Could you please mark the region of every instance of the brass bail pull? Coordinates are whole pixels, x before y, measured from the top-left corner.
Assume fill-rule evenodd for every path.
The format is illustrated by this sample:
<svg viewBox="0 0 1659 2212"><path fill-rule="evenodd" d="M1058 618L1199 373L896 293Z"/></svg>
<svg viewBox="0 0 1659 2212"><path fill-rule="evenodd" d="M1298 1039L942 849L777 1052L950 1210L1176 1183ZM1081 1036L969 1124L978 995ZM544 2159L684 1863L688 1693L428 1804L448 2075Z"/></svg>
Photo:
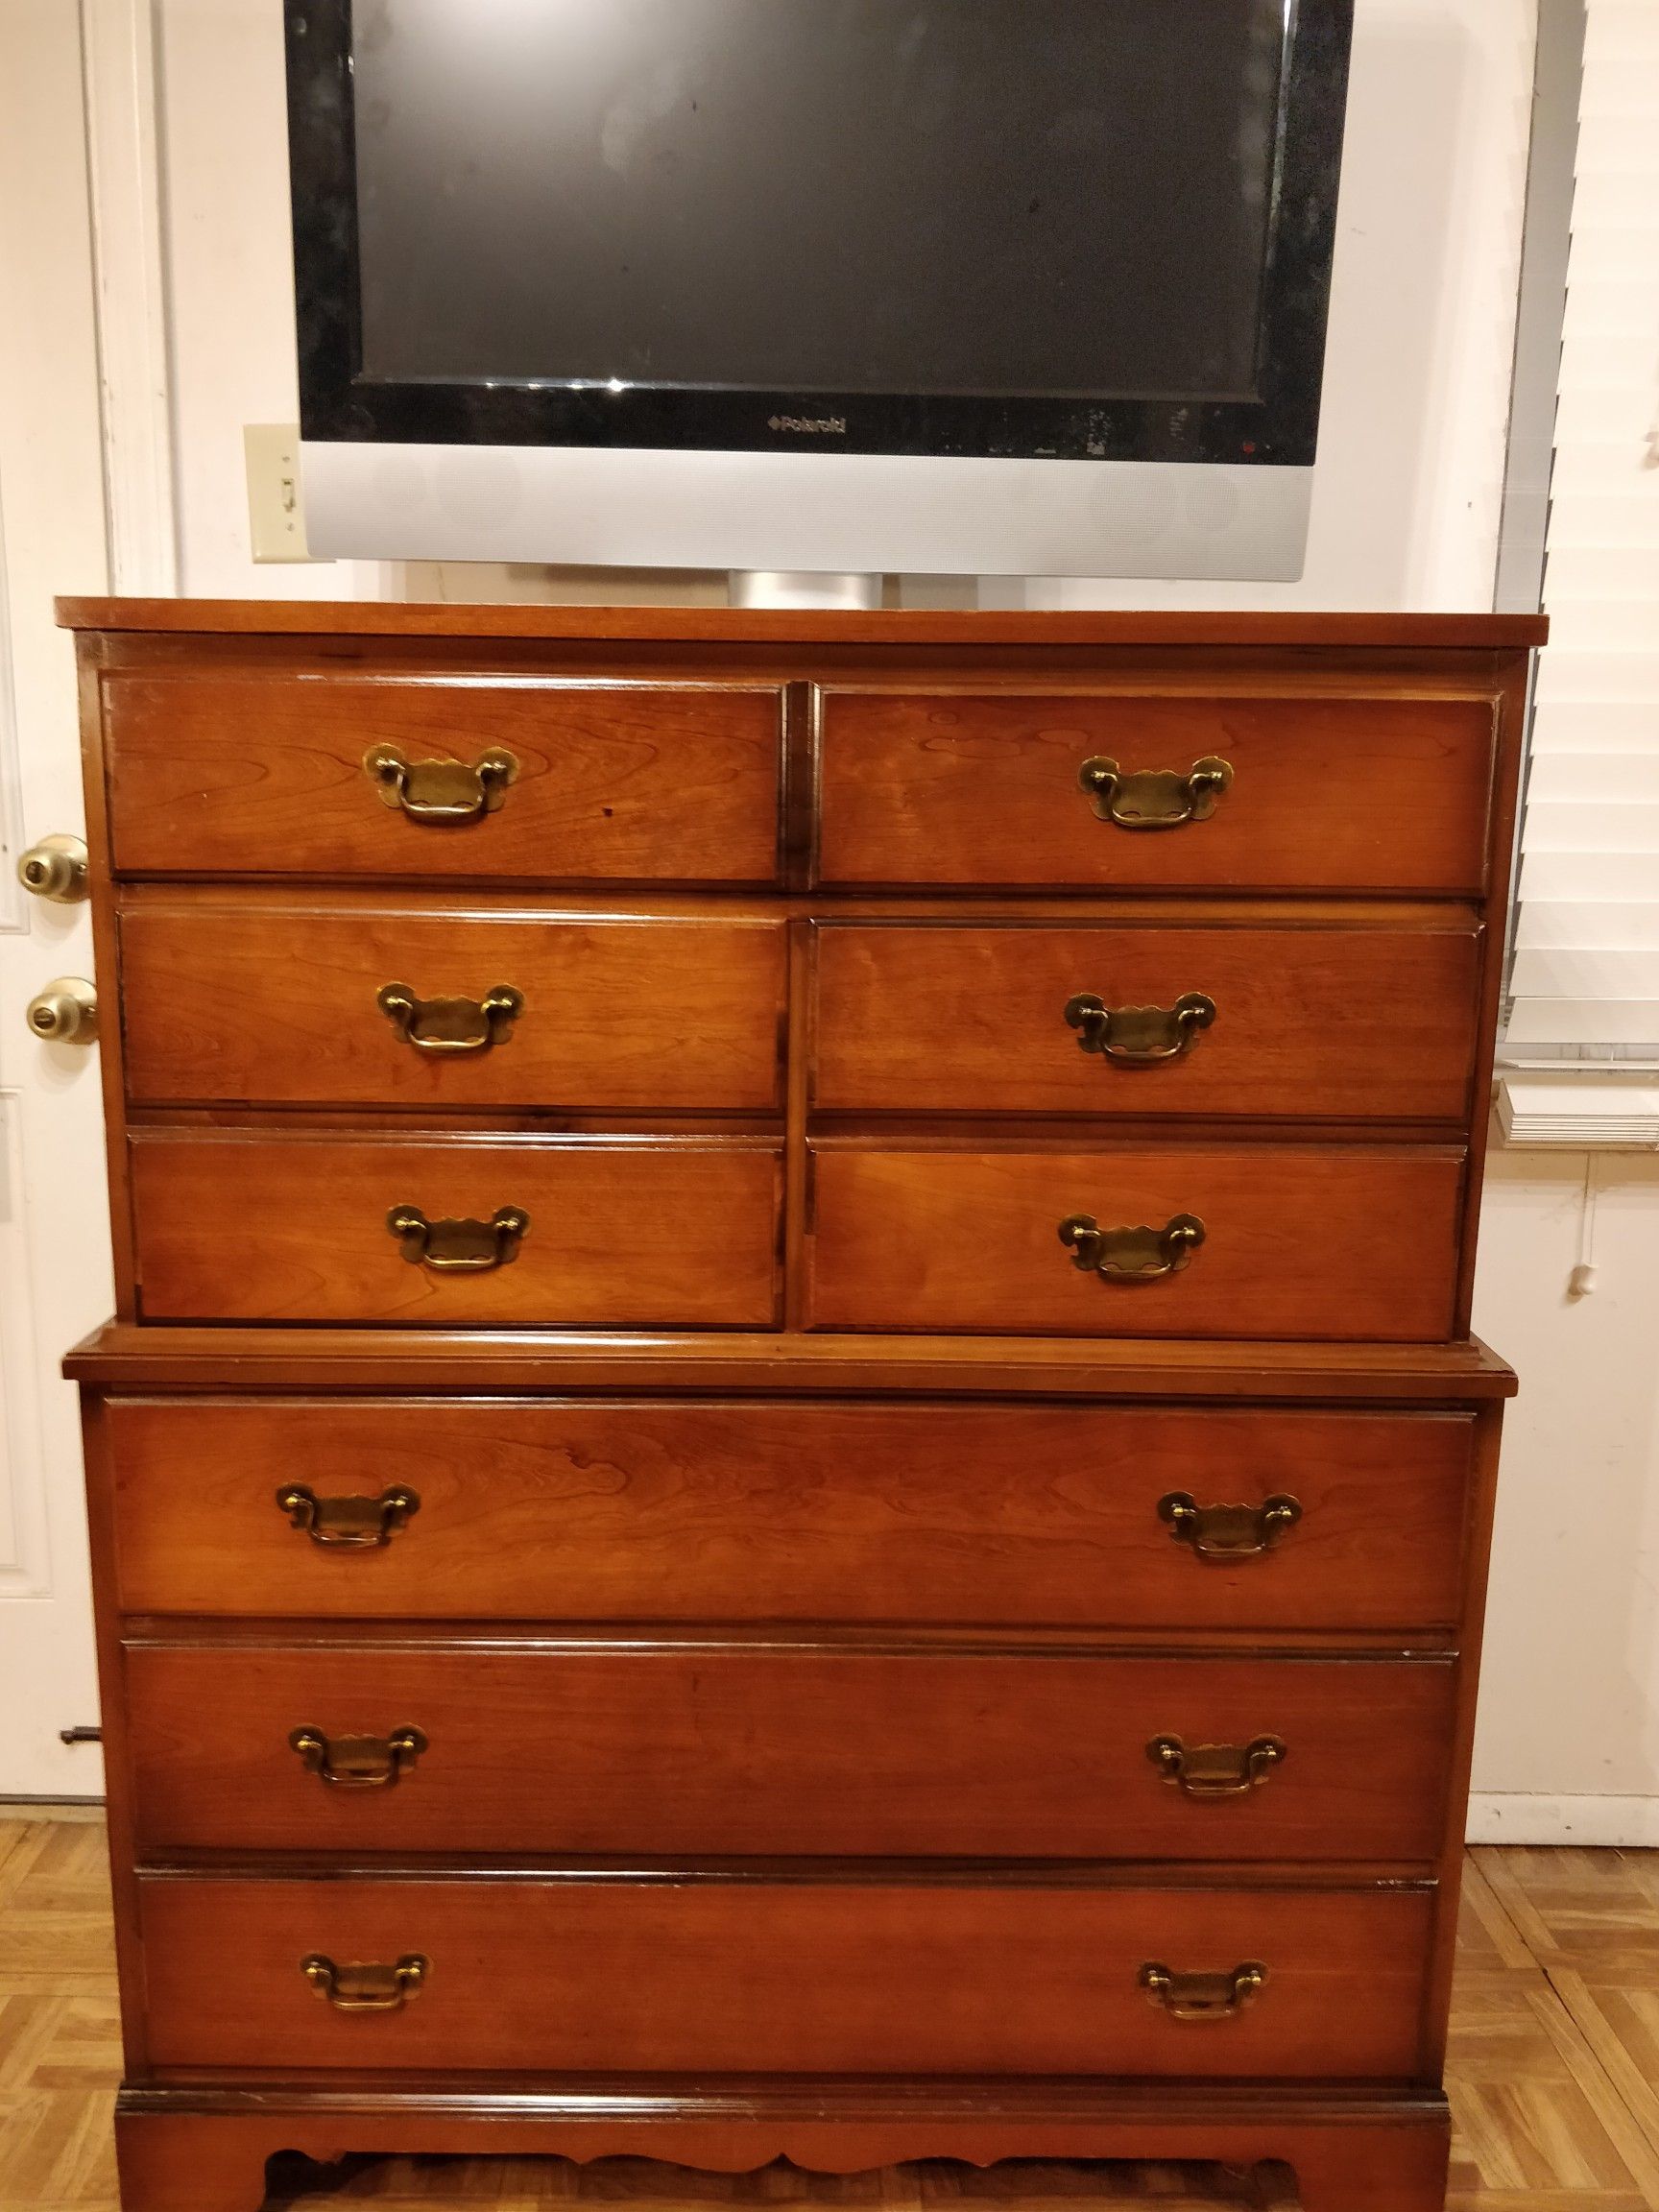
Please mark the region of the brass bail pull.
<svg viewBox="0 0 1659 2212"><path fill-rule="evenodd" d="M386 1015L399 1040L424 1055L480 1054L507 1042L524 1006L523 995L513 986L495 985L480 1000L459 996L421 998L408 984L395 982L384 985L376 995L376 1006Z"/></svg>
<svg viewBox="0 0 1659 2212"><path fill-rule="evenodd" d="M1227 1972L1178 1972L1160 1962L1150 1961L1142 1965L1137 1980L1151 2001L1178 2021L1208 2022L1236 2017L1266 1984L1268 1971L1261 1962L1247 1961Z"/></svg>
<svg viewBox="0 0 1659 2212"><path fill-rule="evenodd" d="M470 1217L429 1220L418 1207L393 1207L387 1217L388 1232L400 1243L405 1260L438 1273L486 1272L511 1264L531 1226L529 1213L517 1206L499 1207L488 1223Z"/></svg>
<svg viewBox="0 0 1659 2212"><path fill-rule="evenodd" d="M520 767L516 756L501 748L488 750L473 763L445 757L412 760L397 746L386 744L372 747L364 757L363 769L376 784L382 803L419 823L435 826L452 826L475 821L502 806L507 788L517 778Z"/></svg>
<svg viewBox="0 0 1659 2212"><path fill-rule="evenodd" d="M1201 1505L1189 1492L1171 1493L1160 1500L1156 1510L1175 1540L1185 1543L1202 1559L1226 1561L1262 1555L1271 1551L1279 1537L1301 1520L1304 1511L1298 1499L1286 1494L1274 1494L1256 1506L1227 1503Z"/></svg>
<svg viewBox="0 0 1659 2212"><path fill-rule="evenodd" d="M419 1494L404 1485L390 1486L377 1497L319 1498L310 1485L293 1484L278 1489L276 1502L296 1529L307 1532L312 1542L323 1548L358 1550L383 1547L420 1507Z"/></svg>
<svg viewBox="0 0 1659 2212"><path fill-rule="evenodd" d="M1082 1272L1093 1273L1107 1282L1141 1284L1162 1279L1182 1271L1206 1238L1204 1223L1195 1215L1178 1214L1161 1229L1147 1225L1124 1226L1102 1229L1094 1215L1082 1214L1070 1217L1059 1225L1058 1238L1071 1252L1073 1264Z"/></svg>
<svg viewBox="0 0 1659 2212"><path fill-rule="evenodd" d="M1167 1783L1179 1788L1186 1796L1196 1799L1214 1799L1245 1796L1263 1784L1286 1755L1286 1745L1276 1736L1262 1735L1242 1745L1185 1744L1177 1735L1157 1736L1146 1745L1149 1758Z"/></svg>
<svg viewBox="0 0 1659 2212"><path fill-rule="evenodd" d="M392 1964L363 1963L338 1963L325 1955L313 1954L301 1960L301 1971L313 1991L338 2011L353 2013L383 2013L400 2011L406 2002L420 1993L430 1974L430 1961L421 1954L406 1954Z"/></svg>
<svg viewBox="0 0 1659 2212"><path fill-rule="evenodd" d="M1171 770L1124 771L1117 759L1098 756L1086 760L1079 771L1079 785L1091 797L1096 817L1129 830L1161 830L1209 819L1235 778L1231 764L1215 756L1200 757L1187 773Z"/></svg>
<svg viewBox="0 0 1659 2212"><path fill-rule="evenodd" d="M419 1727L404 1726L384 1737L346 1736L331 1738L315 1727L299 1727L287 1739L306 1768L328 1786L344 1789L383 1789L395 1787L428 1748L428 1739Z"/></svg>
<svg viewBox="0 0 1659 2212"><path fill-rule="evenodd" d="M1153 1006L1109 1008L1097 995L1084 994L1073 997L1064 1008L1065 1022L1078 1033L1079 1049L1124 1067L1142 1068L1184 1057L1196 1042L1198 1035L1214 1022L1217 1010L1213 999L1200 992L1182 995L1168 1010Z"/></svg>

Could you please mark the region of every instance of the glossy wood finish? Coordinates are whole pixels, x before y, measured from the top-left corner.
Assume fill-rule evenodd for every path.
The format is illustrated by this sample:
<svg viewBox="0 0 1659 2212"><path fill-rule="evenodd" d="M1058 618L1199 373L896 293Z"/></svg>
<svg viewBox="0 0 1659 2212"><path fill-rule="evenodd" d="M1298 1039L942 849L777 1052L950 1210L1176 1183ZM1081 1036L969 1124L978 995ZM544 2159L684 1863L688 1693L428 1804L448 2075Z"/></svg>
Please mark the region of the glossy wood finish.
<svg viewBox="0 0 1659 2212"><path fill-rule="evenodd" d="M768 1111L781 1107L785 984L784 925L757 917L599 917L518 908L501 912L429 899L393 904L198 895L126 906L120 918L128 1094L135 1103L310 1104L439 1110ZM464 995L476 1002L501 984L517 989L524 1002L505 1041L479 1052L427 1053L402 1038L376 1002L382 986L404 982L422 999Z"/></svg>
<svg viewBox="0 0 1659 2212"><path fill-rule="evenodd" d="M1468 922L1432 927L1317 921L1292 926L1231 918L1217 925L1142 926L1131 920L1059 927L1031 923L823 923L815 932L814 1105L827 1112L1084 1114L1094 1117L1236 1117L1460 1121L1467 1118L1480 939ZM1212 998L1215 1016L1180 1057L1140 1067L1086 1051L1065 1010L1077 994L1092 993L1111 1008L1171 1007L1190 992Z"/></svg>
<svg viewBox="0 0 1659 2212"><path fill-rule="evenodd" d="M151 1858L178 1850L605 1854L1151 1859L1174 1863L1278 1860L1431 1862L1437 1852L1455 1673L1449 1662L1106 1658L1059 1647L1021 1656L969 1644L933 1651L687 1641L657 1647L283 1646L130 1645L125 1658L142 1851ZM408 1774L385 1789L328 1784L289 1744L294 1730L384 1739L413 1724L427 1742ZM1278 1740L1284 1758L1242 1795L1198 1799L1163 1776L1147 1746L1170 1735L1189 1747Z"/></svg>
<svg viewBox="0 0 1659 2212"><path fill-rule="evenodd" d="M337 670L307 681L215 672L109 676L104 685L113 861L121 874L290 876L309 873L552 882L600 879L762 884L776 877L781 700L776 687L573 685L512 679L486 668L481 680L366 678ZM411 758L475 759L504 746L519 764L499 810L465 825L425 826L384 805L363 757L374 745L397 745Z"/></svg>
<svg viewBox="0 0 1659 2212"><path fill-rule="evenodd" d="M217 2067L382 2074L389 2069L907 2075L946 2074L1408 2080L1418 2060L1421 1979L1431 1900L1424 1889L1115 1888L1084 1882L825 1881L289 1881L146 1879L140 1884L152 2059L161 2070ZM392 1960L418 1951L432 1961L428 1987L396 2015L339 2014L310 1991L298 1965L310 1953L344 1960ZM1192 1971L1262 1961L1270 1981L1242 2013L1194 2028L1151 2005L1136 1977L1149 1959ZM926 1990L926 2006L895 2005L894 1989Z"/></svg>
<svg viewBox="0 0 1659 2212"><path fill-rule="evenodd" d="M1409 1339L1441 1336L1453 1328L1463 1158L1452 1148L1192 1143L986 1151L829 1143L815 1147L810 1320L822 1329L1018 1329L1076 1334ZM1076 1268L1058 1225L1085 1214L1104 1227L1164 1224L1188 1214L1203 1221L1207 1238L1180 1272L1156 1280L1109 1282Z"/></svg>
<svg viewBox="0 0 1659 2212"><path fill-rule="evenodd" d="M468 1399L197 1401L115 1398L108 1407L121 1607L132 1614L352 1620L893 1622L1186 1630L1445 1630L1457 1619L1473 1423L1468 1415L935 1403L565 1403ZM275 1504L276 1491L301 1479L325 1497L415 1486L421 1508L384 1549L344 1552L318 1547ZM1256 1503L1288 1491L1303 1518L1263 1555L1203 1561L1158 1517L1161 1499L1184 1491L1207 1503Z"/></svg>
<svg viewBox="0 0 1659 2212"><path fill-rule="evenodd" d="M1150 697L1130 689L979 692L943 685L936 689L828 690L820 704L818 879L827 884L1028 885L1104 889L1364 890L1479 894L1485 885L1495 721L1490 706L1468 699L1381 695L1228 697L1207 688L1188 697ZM1113 757L1124 771L1190 769L1207 756L1225 758L1235 778L1209 819L1148 834L1101 822L1077 779L1084 762Z"/></svg>
<svg viewBox="0 0 1659 2212"><path fill-rule="evenodd" d="M779 1147L759 1141L738 1143L507 1140L349 1141L322 1136L180 1131L137 1134L132 1141L132 1183L144 1311L148 1317L401 1322L438 1325L546 1322L622 1326L763 1326L775 1316ZM413 1204L429 1217L490 1220L503 1206L526 1209L531 1225L514 1261L488 1273L441 1274L409 1262L386 1223L391 1210Z"/></svg>
<svg viewBox="0 0 1659 2212"><path fill-rule="evenodd" d="M122 606L71 609L81 644L120 1318L81 1350L128 2068L120 2119L127 2212L251 2212L271 2150L660 2152L730 2172L781 2156L840 2171L914 2156L1158 2155L1290 2164L1304 2212L1437 2212L1448 2131L1440 2078L1503 1365L1466 1336L1526 666L1538 625L1483 618L974 616ZM506 935L545 980L511 1044L416 1080L350 1022L382 980L460 992L450 969ZM1204 1212L1206 1246L1164 1287L1094 1282L1022 1210L1077 1167L1089 1181L1062 1211ZM1158 999L1202 951L1220 1011L1188 1061L1128 1075L1079 1053L1052 992ZM361 765L372 740L464 760L504 744L523 772L480 823L420 827L384 805ZM1099 821L1076 776L1086 751L1180 769L1215 748L1236 773L1212 819L1150 836ZM439 1282L407 1265L383 1225L393 1203L478 1216L527 1204L533 1230L511 1267ZM1190 1804L1145 1756L1154 1730L1192 1743L1279 1732L1289 1754L1248 1797ZM420 1725L426 1748L395 1789L347 1799L303 1767L287 1739L299 1723L343 1734ZM418 1946L433 1977L396 2018L335 2015L299 1973L313 1947L360 1963ZM1233 1507L1292 1494L1303 1510L1262 1556L1199 1559L1158 1511L1172 1492ZM1142 1961L1226 1971L1261 1956L1270 1982L1238 2020L1173 2022L1138 1986ZM276 1503L297 1482L323 1497L419 1493L384 1548L325 1551ZM435 973L373 975L387 951L421 946Z"/></svg>

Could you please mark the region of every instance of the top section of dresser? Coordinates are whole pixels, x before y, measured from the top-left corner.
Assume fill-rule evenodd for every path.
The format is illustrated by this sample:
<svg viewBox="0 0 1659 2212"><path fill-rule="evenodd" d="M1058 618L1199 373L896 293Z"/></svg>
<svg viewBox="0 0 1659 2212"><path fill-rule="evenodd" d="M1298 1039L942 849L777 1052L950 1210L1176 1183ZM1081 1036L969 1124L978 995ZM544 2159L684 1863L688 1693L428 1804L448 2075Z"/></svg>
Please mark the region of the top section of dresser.
<svg viewBox="0 0 1659 2212"><path fill-rule="evenodd" d="M65 602L64 618L86 632L112 870L121 878L484 881L539 886L893 893L1391 895L1479 900L1491 884L1499 702L1540 627L1515 618L963 615L796 616L717 612L190 606L184 603Z"/></svg>

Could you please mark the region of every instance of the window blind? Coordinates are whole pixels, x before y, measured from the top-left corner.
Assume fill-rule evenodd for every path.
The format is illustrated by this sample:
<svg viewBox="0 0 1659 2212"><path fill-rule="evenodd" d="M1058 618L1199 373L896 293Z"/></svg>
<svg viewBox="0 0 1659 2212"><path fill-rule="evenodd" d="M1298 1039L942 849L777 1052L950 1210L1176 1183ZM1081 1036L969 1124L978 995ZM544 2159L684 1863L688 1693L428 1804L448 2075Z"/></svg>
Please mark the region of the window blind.
<svg viewBox="0 0 1659 2212"><path fill-rule="evenodd" d="M1512 1057L1615 1063L1659 1059L1659 0L1589 0L1544 589L1553 632L1539 667L1522 833L1519 896L1506 1035Z"/></svg>

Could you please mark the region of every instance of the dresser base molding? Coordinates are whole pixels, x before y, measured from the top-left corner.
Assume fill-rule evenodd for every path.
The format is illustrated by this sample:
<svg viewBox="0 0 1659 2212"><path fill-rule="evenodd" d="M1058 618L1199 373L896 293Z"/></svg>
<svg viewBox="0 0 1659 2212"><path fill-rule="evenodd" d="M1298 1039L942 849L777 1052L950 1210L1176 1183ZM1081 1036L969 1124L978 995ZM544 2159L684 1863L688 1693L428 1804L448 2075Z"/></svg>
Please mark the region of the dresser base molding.
<svg viewBox="0 0 1659 2212"><path fill-rule="evenodd" d="M954 2080L935 2083L774 2083L768 2087L491 2093L127 2089L118 2101L116 2128L124 2212L259 2212L269 2159L288 2152L325 2167L360 2155L647 2157L718 2173L747 2173L781 2157L806 2170L848 2174L930 2157L985 2167L1016 2158L1214 2163L1238 2173L1240 2204L1318 2212L1441 2212L1451 2142L1449 2109L1439 2096L1391 2100L1264 2090L1142 2089Z"/></svg>

